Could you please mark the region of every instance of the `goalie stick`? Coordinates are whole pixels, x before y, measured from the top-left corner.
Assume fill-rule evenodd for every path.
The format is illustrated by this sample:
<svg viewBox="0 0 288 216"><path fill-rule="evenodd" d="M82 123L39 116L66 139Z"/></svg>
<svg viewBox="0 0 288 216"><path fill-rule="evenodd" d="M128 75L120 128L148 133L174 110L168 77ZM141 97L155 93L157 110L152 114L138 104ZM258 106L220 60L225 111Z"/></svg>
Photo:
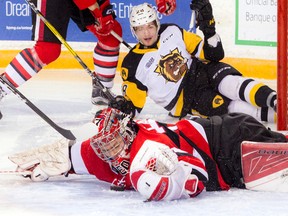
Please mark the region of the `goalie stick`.
<svg viewBox="0 0 288 216"><path fill-rule="evenodd" d="M109 90L109 89L104 86L95 75L87 66L74 50L72 48L61 35L53 26L44 16L30 0L25 0L29 5L36 15L40 16L39 17L43 22L57 38L70 52L78 62L92 78L95 84L99 86L103 92L107 97L110 101L115 99L114 98L114 97ZM116 34L115 31L114 34Z"/></svg>
<svg viewBox="0 0 288 216"><path fill-rule="evenodd" d="M4 84L10 91L21 99L25 103L36 113L52 127L59 133L66 138L71 140L75 140L76 139L72 132L69 130L62 128L59 126L54 122L45 114L37 107L27 98L19 91L7 80L4 77L0 76L0 82Z"/></svg>
<svg viewBox="0 0 288 216"><path fill-rule="evenodd" d="M27 177L32 174L32 171L26 170L22 171L12 170L0 170L0 175L21 175L25 177Z"/></svg>

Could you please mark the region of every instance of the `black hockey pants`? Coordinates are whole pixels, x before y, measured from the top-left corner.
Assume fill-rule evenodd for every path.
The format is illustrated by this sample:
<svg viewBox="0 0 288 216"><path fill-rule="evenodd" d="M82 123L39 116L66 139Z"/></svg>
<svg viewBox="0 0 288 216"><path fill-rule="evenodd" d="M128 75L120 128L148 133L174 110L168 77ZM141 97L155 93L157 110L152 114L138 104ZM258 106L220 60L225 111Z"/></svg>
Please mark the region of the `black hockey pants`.
<svg viewBox="0 0 288 216"><path fill-rule="evenodd" d="M268 129L254 118L248 115L240 113L231 113L220 116L214 116L207 119L196 119L195 121L201 124L204 128L207 135L208 141L210 145L211 152L214 159L217 163L221 173L226 183L233 187L244 188L245 186L242 181L241 154L240 149L242 141L271 142L287 142L286 138L283 134L272 131Z"/></svg>

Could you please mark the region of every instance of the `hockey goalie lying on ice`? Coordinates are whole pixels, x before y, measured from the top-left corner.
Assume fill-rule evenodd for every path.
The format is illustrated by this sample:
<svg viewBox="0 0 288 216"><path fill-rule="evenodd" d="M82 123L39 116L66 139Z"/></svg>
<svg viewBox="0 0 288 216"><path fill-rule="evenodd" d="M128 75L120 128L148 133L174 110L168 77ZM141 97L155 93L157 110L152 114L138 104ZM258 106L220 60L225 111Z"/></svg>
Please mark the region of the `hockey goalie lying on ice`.
<svg viewBox="0 0 288 216"><path fill-rule="evenodd" d="M195 197L205 189L209 191L229 190L230 187L245 188L259 190L288 191L288 185L285 181L288 171L287 154L288 150L287 139L283 134L266 129L263 125L253 118L245 114L235 113L227 114L221 117L215 116L208 119L197 118L181 120L175 124L164 124L151 119L143 120L132 120L129 115L124 114L115 109L107 108L96 115L90 126L94 134L90 139L84 141L80 139L76 141L61 140L54 143L24 152L12 155L8 158L17 165L20 171L30 171L31 181L44 181L51 177L66 174L86 174L93 175L99 180L111 183L111 189L118 190L135 189L148 200L173 200L182 198ZM242 142L246 140L250 142Z"/></svg>

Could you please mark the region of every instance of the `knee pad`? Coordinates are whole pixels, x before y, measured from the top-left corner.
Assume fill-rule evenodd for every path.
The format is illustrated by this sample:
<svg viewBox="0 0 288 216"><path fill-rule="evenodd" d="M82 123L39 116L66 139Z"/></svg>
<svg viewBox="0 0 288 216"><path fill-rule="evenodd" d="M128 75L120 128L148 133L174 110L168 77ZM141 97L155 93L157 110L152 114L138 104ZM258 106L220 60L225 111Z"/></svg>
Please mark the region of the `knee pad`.
<svg viewBox="0 0 288 216"><path fill-rule="evenodd" d="M37 41L34 47L34 49L42 63L46 65L54 61L60 56L61 50L61 44L49 42Z"/></svg>

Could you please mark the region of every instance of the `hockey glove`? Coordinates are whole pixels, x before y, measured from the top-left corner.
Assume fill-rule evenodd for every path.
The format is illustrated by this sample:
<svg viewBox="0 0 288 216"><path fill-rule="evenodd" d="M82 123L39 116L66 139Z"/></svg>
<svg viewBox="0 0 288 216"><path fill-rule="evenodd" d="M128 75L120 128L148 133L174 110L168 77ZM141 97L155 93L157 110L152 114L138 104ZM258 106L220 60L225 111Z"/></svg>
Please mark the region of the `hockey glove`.
<svg viewBox="0 0 288 216"><path fill-rule="evenodd" d="M207 39L215 35L215 20L214 20L212 7L209 1L210 0L194 0L190 2L190 9L196 11L196 21L197 25Z"/></svg>
<svg viewBox="0 0 288 216"><path fill-rule="evenodd" d="M119 95L117 96L116 96L114 100L113 100L109 103L109 107L111 107L119 110L124 113L129 114L133 117L135 116L136 109L132 102L125 99L123 96Z"/></svg>
<svg viewBox="0 0 288 216"><path fill-rule="evenodd" d="M98 34L102 36L106 36L109 35L114 26L116 16L114 12L113 7L109 2L110 1L105 1L101 6L100 4L100 8L96 8L95 10L91 11L92 15L96 18L95 23L95 28Z"/></svg>
<svg viewBox="0 0 288 216"><path fill-rule="evenodd" d="M176 0L156 0L157 10L162 14L166 15L170 15L175 12L176 6Z"/></svg>

